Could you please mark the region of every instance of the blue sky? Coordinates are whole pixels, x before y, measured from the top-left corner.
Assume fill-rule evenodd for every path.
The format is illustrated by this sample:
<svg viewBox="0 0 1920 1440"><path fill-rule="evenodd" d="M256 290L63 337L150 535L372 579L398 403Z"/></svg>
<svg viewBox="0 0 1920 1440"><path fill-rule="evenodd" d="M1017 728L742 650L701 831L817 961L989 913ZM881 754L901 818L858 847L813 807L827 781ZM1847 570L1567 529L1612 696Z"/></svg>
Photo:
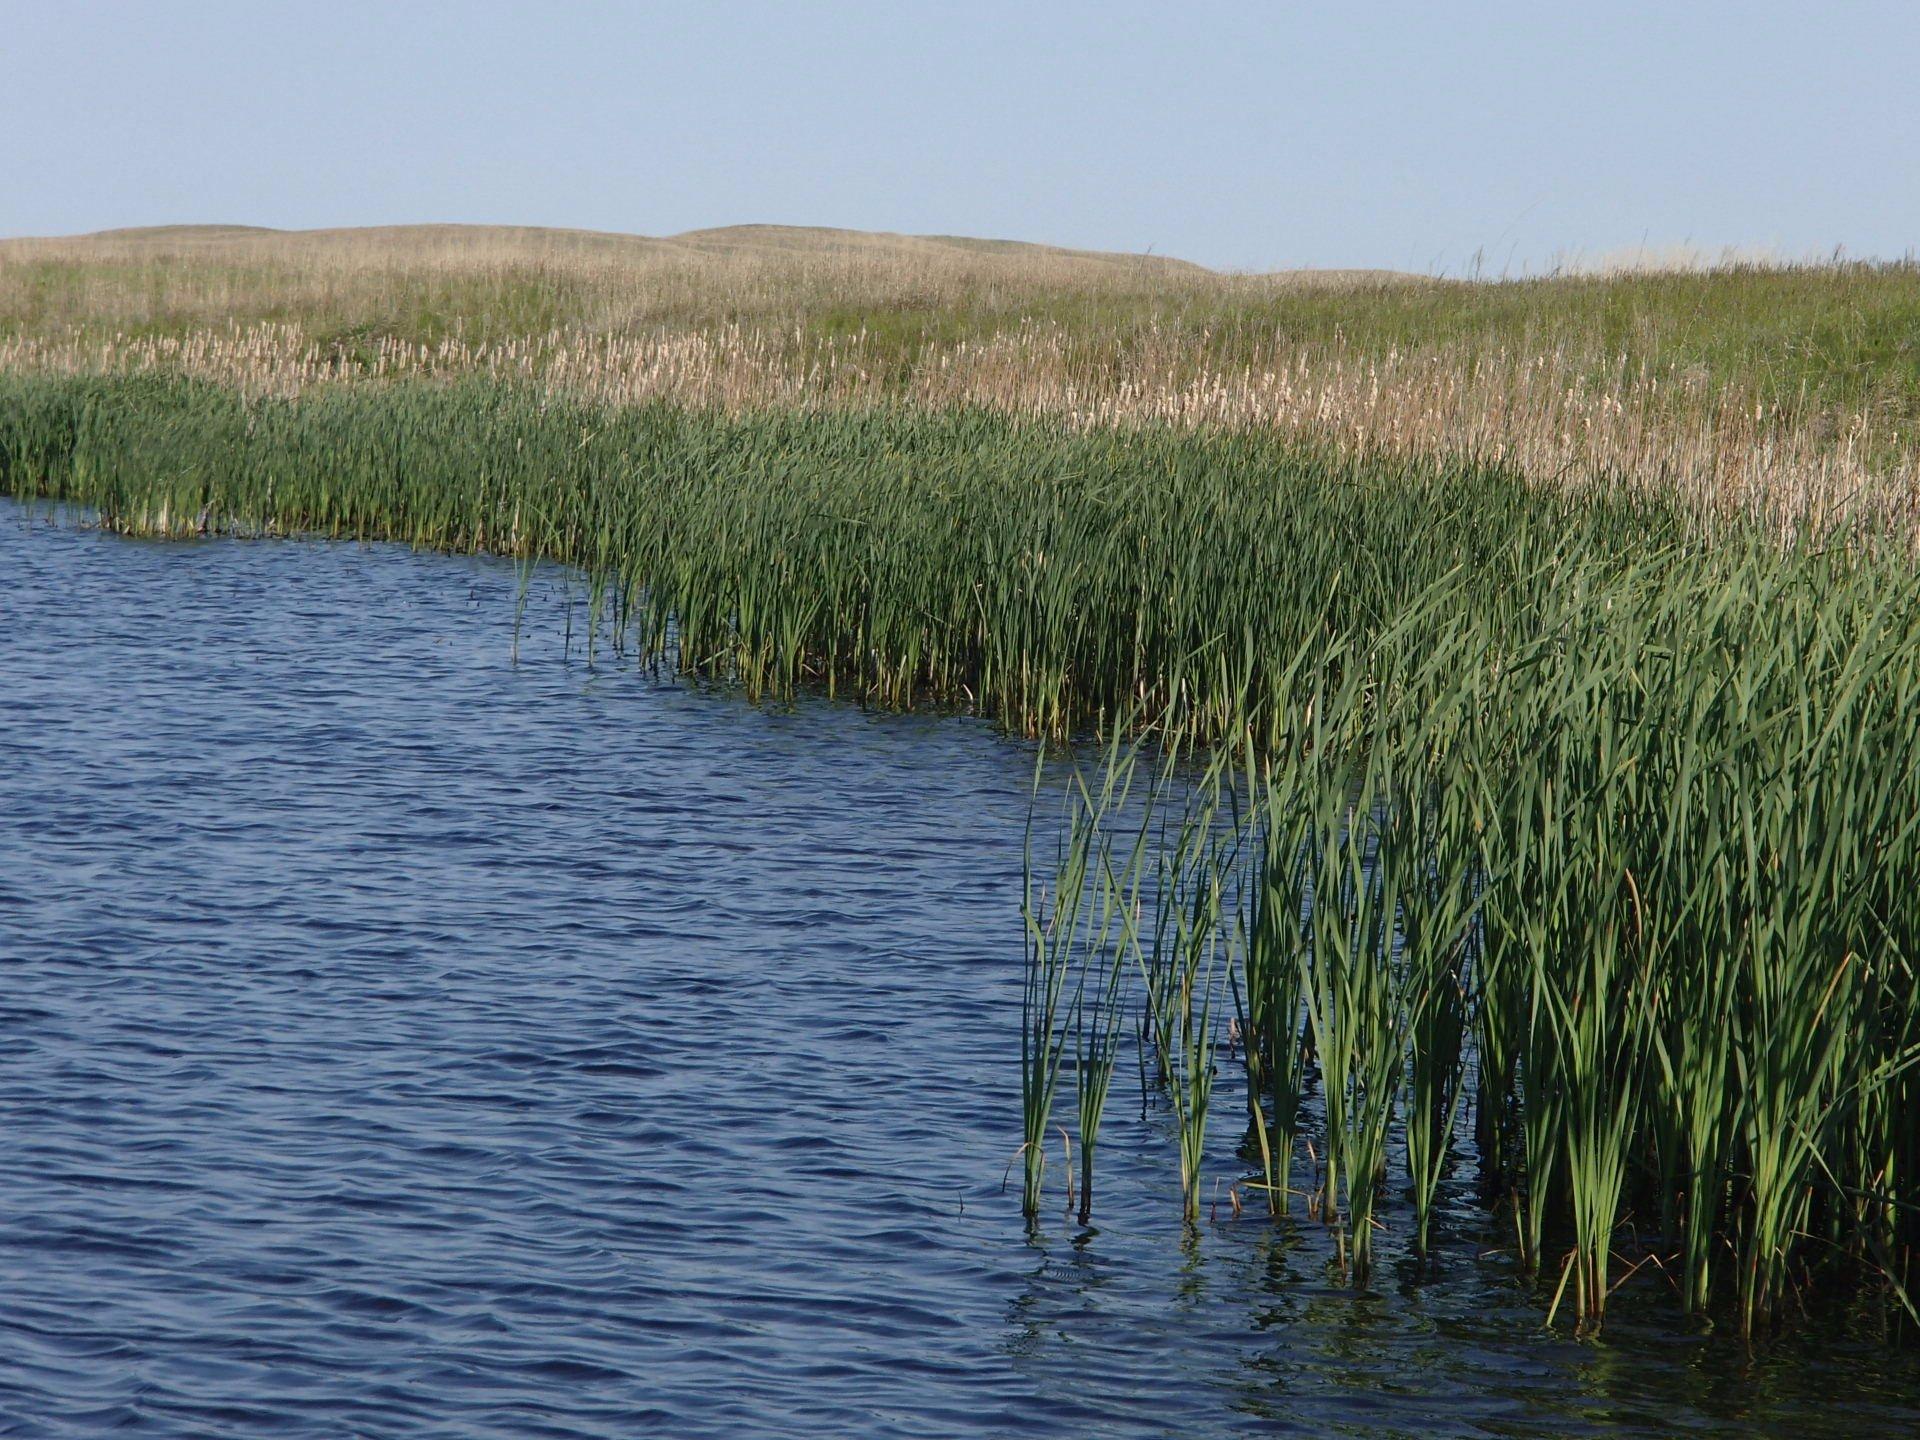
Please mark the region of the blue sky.
<svg viewBox="0 0 1920 1440"><path fill-rule="evenodd" d="M1478 252L1491 272L1650 244L1901 255L1920 247L1920 3L1595 3L1249 4L1197 3L737 4L283 0L0 0L0 234L53 234L132 224L230 220L289 227L438 220L569 225L657 234L745 220L996 236L1181 255L1219 266L1370 265L1461 271Z"/></svg>

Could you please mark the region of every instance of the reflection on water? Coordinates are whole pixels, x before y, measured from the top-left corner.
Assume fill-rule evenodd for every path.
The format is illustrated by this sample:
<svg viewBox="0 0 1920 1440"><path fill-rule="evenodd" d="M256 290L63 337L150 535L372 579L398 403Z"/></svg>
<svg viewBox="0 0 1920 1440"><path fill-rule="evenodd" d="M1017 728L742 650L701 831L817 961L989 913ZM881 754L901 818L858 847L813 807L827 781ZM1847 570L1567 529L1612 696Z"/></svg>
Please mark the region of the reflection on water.
<svg viewBox="0 0 1920 1440"><path fill-rule="evenodd" d="M1821 1434L1920 1427L1916 1365L1827 1318L1757 1356L1684 1330L1653 1279L1623 1291L1597 1344L1545 1333L1542 1297L1511 1273L1497 1225L1456 1194L1436 1267L1420 1268L1388 1229L1369 1291L1344 1286L1320 1231L1247 1216L1182 1232L1166 1125L1116 1085L1091 1230L1049 1213L1030 1237L1000 1178L1018 1140L1019 864L1032 752L970 720L875 716L821 702L779 711L564 656L564 582L537 581L514 667L512 567L385 548L229 542L149 546L41 524L0 506L0 1037L0 1433L27 1435L671 1436ZM1209 1174L1232 1179L1238 1119L1221 1100Z"/></svg>

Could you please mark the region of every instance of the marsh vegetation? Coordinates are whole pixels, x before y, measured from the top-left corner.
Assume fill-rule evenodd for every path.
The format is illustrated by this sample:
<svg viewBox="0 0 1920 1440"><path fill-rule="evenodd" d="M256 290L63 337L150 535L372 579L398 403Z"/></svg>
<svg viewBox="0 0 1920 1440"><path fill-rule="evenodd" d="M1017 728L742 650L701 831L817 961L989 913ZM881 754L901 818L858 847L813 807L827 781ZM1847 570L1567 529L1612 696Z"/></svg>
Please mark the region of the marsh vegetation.
<svg viewBox="0 0 1920 1440"><path fill-rule="evenodd" d="M1460 284L1382 277L1218 277L1180 265L925 242L905 252L811 241L637 250L590 237L547 251L236 236L7 248L0 266L0 491L86 504L106 528L140 534L320 534L566 562L584 577L592 644L779 700L810 689L884 708L955 707L1081 751L1068 809L1029 838L1021 1164L1025 1207L1095 1216L1101 1122L1128 1051L1172 1124L1174 1203L1190 1221L1207 1211L1206 1134L1230 1112L1246 1136L1229 1203L1327 1227L1334 1265L1365 1278L1387 1194L1404 1192L1418 1252L1437 1245L1436 1196L1468 1168L1550 1311L1595 1329L1619 1284L1668 1285L1681 1308L1758 1335L1828 1288L1869 1296L1893 1328L1913 1320L1920 1228L1920 899L1920 612L1913 571L1919 277L1910 265Z"/></svg>

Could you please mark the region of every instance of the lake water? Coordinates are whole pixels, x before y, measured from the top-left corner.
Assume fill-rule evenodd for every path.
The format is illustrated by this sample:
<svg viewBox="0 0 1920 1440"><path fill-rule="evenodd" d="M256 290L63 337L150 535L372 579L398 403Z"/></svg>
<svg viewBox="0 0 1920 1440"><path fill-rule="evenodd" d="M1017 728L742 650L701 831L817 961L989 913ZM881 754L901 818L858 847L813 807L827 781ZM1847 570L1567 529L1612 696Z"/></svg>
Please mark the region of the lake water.
<svg viewBox="0 0 1920 1440"><path fill-rule="evenodd" d="M1498 1254L1498 1227L1465 1202L1449 1208L1437 1273L1406 1258L1394 1208L1369 1288L1340 1283L1323 1232L1224 1213L1183 1235L1167 1126L1123 1070L1109 1112L1094 1229L1050 1213L1031 1236L1000 1179L1019 1140L1020 861L1033 751L969 719L873 715L825 700L772 709L565 653L565 578L535 580L515 665L512 566L345 544L122 541L0 504L0 1435L365 1437L1486 1435L1793 1436L1920 1432L1920 1364L1830 1316L1756 1352L1688 1330L1655 1280L1630 1282L1596 1343L1543 1330L1544 1299ZM1232 1180L1239 1121L1223 1089L1209 1174Z"/></svg>

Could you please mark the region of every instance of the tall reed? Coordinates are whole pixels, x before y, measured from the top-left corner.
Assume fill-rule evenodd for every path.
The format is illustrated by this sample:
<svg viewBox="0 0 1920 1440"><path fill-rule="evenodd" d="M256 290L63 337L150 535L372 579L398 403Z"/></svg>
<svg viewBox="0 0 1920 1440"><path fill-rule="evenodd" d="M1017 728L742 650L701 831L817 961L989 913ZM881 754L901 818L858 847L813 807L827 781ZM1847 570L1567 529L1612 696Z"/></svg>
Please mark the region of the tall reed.
<svg viewBox="0 0 1920 1440"><path fill-rule="evenodd" d="M1481 1192L1511 1215L1521 1261L1541 1273L1546 1310L1597 1331L1619 1286L1641 1273L1669 1275L1683 1308L1759 1336L1797 1296L1850 1283L1884 1295L1890 1316L1913 1316L1914 1180L1910 1101L1920 1064L1920 1016L1911 952L1920 906L1903 880L1920 860L1920 614L1905 552L1858 537L1785 550L1758 536L1645 546L1629 535L1549 540L1550 564L1531 564L1528 534L1490 580L1457 565L1296 672L1274 744L1226 750L1261 802L1244 807L1242 840L1198 850L1185 833L1167 839L1176 932L1199 895L1253 895L1245 947L1224 950L1241 1026L1254 1181L1279 1195L1302 1116L1316 1120L1325 1145L1316 1207L1338 1256L1364 1281L1379 1228L1397 1220L1384 1192L1386 1153L1396 1132L1408 1161L1410 1246L1424 1252L1468 1088L1501 1119L1474 1129L1516 1142L1480 1159L1500 1180Z"/></svg>

